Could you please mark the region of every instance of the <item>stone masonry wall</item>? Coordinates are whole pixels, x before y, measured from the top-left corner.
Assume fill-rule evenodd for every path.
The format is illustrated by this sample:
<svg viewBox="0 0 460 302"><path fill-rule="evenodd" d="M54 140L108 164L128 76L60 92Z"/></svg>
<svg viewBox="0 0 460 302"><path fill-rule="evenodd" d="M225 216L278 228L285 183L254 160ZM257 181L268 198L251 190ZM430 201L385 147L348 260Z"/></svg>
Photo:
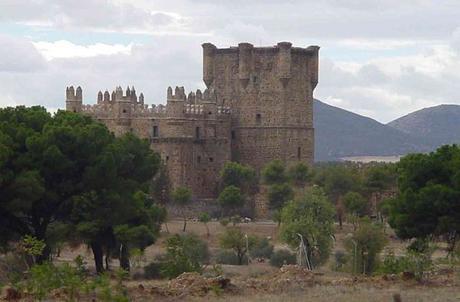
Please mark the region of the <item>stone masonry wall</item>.
<svg viewBox="0 0 460 302"><path fill-rule="evenodd" d="M168 88L166 105L145 105L143 93L138 96L134 88L128 87L125 92L118 86L112 93L99 91L95 105L83 105L82 88L68 87L66 91L66 110L88 114L101 122L117 135L131 132L150 141L153 150L159 152L167 167L173 188L180 186L191 187L195 199L217 198L219 173L225 162L232 160L251 166L258 171L271 160L280 159L288 164L301 161L312 164L314 151L313 107L313 91L318 81L318 46L304 48L292 47L291 43L282 42L272 47L256 47L248 43L241 43L236 47L220 49L209 43L203 44L203 80L208 88L203 92L197 90L186 95L183 87ZM256 196L256 210L261 216L267 215L264 206L264 193Z"/></svg>

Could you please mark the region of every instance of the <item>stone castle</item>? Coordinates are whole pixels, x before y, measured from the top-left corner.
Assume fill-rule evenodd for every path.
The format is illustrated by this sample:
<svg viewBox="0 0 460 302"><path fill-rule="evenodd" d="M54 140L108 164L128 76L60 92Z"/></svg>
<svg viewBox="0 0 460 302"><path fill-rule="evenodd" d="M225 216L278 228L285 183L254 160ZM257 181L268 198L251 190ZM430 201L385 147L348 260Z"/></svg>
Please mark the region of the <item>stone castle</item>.
<svg viewBox="0 0 460 302"><path fill-rule="evenodd" d="M313 91L318 82L318 45L305 48L294 47L288 42L282 42L273 47L256 47L248 43L240 43L237 47L219 48L209 43L203 44L203 79L207 88L202 92L198 90L187 95L183 87L168 88L166 105L145 105L142 92L138 96L134 88L127 88L125 92L119 86L111 94L107 91L98 93L96 105L84 105L82 101L82 88L67 87L65 109L89 115L102 122L117 135L129 132L150 140L153 149L160 153L163 160L166 164L173 187L184 186L191 188L195 198L213 198L217 196L219 172L226 161L236 161L253 167L258 171L271 160L279 159L287 163L302 161L312 164L314 151L313 105Z"/></svg>

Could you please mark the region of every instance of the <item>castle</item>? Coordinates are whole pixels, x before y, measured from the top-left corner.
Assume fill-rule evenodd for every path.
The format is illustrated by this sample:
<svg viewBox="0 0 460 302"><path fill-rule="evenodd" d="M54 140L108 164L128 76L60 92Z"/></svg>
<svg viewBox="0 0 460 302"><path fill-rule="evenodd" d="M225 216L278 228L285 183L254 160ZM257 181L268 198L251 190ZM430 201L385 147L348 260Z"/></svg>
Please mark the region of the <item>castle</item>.
<svg viewBox="0 0 460 302"><path fill-rule="evenodd" d="M217 195L219 172L226 161L236 161L253 167L258 171L271 160L279 159L287 163L302 161L312 164L314 151L313 105L313 91L318 82L318 45L305 48L294 47L288 42L282 42L273 47L256 47L248 43L240 43L237 47L219 48L209 43L203 44L203 79L207 88L203 92L199 90L186 94L183 87L168 88L166 105L145 105L142 92L138 97L134 88L127 88L125 92L119 86L112 93L99 91L96 105L83 105L81 88L68 87L66 93L66 110L87 114L100 121L117 135L132 132L140 137L149 139L154 150L160 153L166 165L173 187L182 186L190 187L196 198L215 198Z"/></svg>

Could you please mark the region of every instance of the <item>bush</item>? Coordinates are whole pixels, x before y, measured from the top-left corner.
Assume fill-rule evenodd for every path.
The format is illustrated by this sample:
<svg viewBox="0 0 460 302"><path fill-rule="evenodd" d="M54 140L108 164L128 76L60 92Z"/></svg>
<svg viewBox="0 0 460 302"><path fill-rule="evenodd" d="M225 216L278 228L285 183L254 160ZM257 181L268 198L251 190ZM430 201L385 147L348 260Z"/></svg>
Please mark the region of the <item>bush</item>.
<svg viewBox="0 0 460 302"><path fill-rule="evenodd" d="M220 250L215 257L215 259L216 263L220 264L231 265L239 265L239 259L237 255L232 251L228 250ZM244 265L248 263L248 259L245 255L243 258L242 264Z"/></svg>
<svg viewBox="0 0 460 302"><path fill-rule="evenodd" d="M343 270L348 261L348 257L345 252L346 251L341 250L337 250L334 255L335 259L334 270L339 271Z"/></svg>
<svg viewBox="0 0 460 302"><path fill-rule="evenodd" d="M224 218L220 219L219 223L223 226L226 227L230 222L231 221L227 218Z"/></svg>
<svg viewBox="0 0 460 302"><path fill-rule="evenodd" d="M280 237L285 242L293 249L299 247L300 241L299 234L301 235L306 246L306 251L313 268L318 267L326 262L331 252L333 243L332 238L334 231L334 220L335 210L320 187L311 187L300 197L287 203L283 208L281 212L281 222Z"/></svg>
<svg viewBox="0 0 460 302"><path fill-rule="evenodd" d="M157 262L152 262L144 267L144 278L147 279L157 279L161 278L161 274L162 264Z"/></svg>
<svg viewBox="0 0 460 302"><path fill-rule="evenodd" d="M234 253L238 258L238 264L241 265L244 263L244 259L247 253L253 246L256 240L255 236L248 236L242 232L240 228L233 227L227 228L225 232L220 236L219 240L219 244L221 248L228 249L232 249Z"/></svg>
<svg viewBox="0 0 460 302"><path fill-rule="evenodd" d="M429 252L425 253L420 253L409 251L406 256L395 256L393 252L388 253L385 257L378 271L379 273L388 274L398 274L404 272L410 273L414 275L415 279L419 281L423 279L424 274L432 268L431 254Z"/></svg>
<svg viewBox="0 0 460 302"><path fill-rule="evenodd" d="M272 254L272 255L270 259L270 265L278 267L280 267L286 264L296 264L296 255L288 250L284 249L276 251Z"/></svg>
<svg viewBox="0 0 460 302"><path fill-rule="evenodd" d="M179 235L177 234L167 239L166 246L167 251L164 257L164 262L161 269L161 275L167 278L174 278L176 277L184 272L202 272L202 265L208 261L209 257L209 251L206 243L193 234Z"/></svg>
<svg viewBox="0 0 460 302"><path fill-rule="evenodd" d="M80 273L77 269L67 264L60 266L55 266L50 263L43 263L45 264L35 265L30 269L30 276L25 282L25 287L30 294L36 299L40 301L48 297L49 293L54 289L63 288L69 301L75 301L76 298L86 285L85 276Z"/></svg>
<svg viewBox="0 0 460 302"><path fill-rule="evenodd" d="M265 258L269 259L272 255L273 254L274 246L270 243L268 239L264 238L256 240L256 241L254 245L250 251L250 256L254 258Z"/></svg>
<svg viewBox="0 0 460 302"><path fill-rule="evenodd" d="M428 252L430 248L430 244L428 240L426 239L416 238L407 248L407 249L409 252L420 253L424 253Z"/></svg>
<svg viewBox="0 0 460 302"><path fill-rule="evenodd" d="M358 229L350 236L345 239L345 246L352 258L352 273L372 274L377 269L379 262L379 254L383 249L387 242L386 238L381 227L372 223L367 219L363 219L359 225Z"/></svg>

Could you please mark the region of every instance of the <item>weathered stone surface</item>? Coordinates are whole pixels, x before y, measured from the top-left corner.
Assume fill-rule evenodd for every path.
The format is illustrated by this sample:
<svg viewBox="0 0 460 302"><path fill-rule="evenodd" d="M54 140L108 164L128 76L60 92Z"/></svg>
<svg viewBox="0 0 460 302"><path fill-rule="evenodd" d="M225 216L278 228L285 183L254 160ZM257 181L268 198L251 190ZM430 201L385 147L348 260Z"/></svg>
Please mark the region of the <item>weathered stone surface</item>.
<svg viewBox="0 0 460 302"><path fill-rule="evenodd" d="M232 160L252 166L258 171L271 160L279 159L287 163L302 161L313 164L314 137L313 120L313 91L318 81L318 47L298 48L287 42L282 42L273 47L255 47L248 43L241 43L236 47L220 49L209 43L203 44L203 79L207 87L204 92L198 91L186 94L183 87L167 88L167 105L144 105L144 96L141 92L138 99L134 87L125 90L118 86L113 92L98 93L96 105L83 105L81 88L68 87L66 91L66 109L90 115L105 124L117 135L129 132L150 140L153 149L159 152L166 163L173 187L186 186L191 188L196 198L216 198L218 191L218 174L225 162ZM261 206L261 212L267 211Z"/></svg>

